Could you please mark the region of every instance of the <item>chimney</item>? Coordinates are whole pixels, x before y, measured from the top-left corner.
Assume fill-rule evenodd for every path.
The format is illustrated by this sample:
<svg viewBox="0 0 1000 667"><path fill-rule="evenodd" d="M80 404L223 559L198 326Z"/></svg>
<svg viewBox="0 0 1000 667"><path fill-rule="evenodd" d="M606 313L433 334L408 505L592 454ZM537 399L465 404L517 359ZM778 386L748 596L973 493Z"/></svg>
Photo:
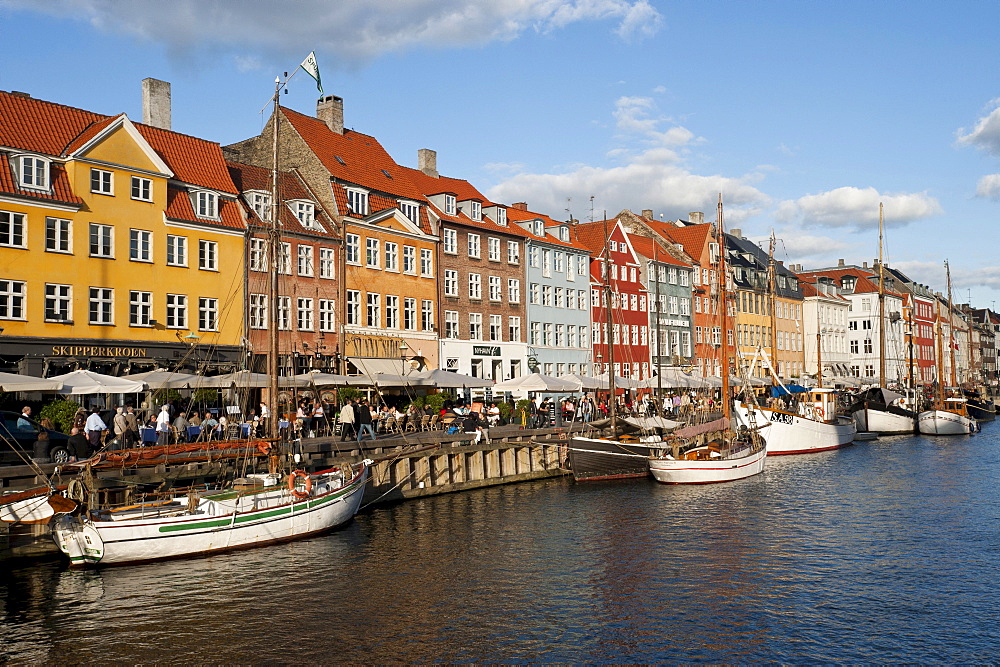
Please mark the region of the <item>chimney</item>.
<svg viewBox="0 0 1000 667"><path fill-rule="evenodd" d="M518 210L524 211L528 211L528 208L526 202L518 202L511 204L511 208Z"/></svg>
<svg viewBox="0 0 1000 667"><path fill-rule="evenodd" d="M171 83L153 78L144 78L142 82L143 123L152 126L167 130L171 130Z"/></svg>
<svg viewBox="0 0 1000 667"><path fill-rule="evenodd" d="M738 238L742 239L741 229L739 228L734 228L730 230L730 234L735 237Z"/></svg>
<svg viewBox="0 0 1000 667"><path fill-rule="evenodd" d="M689 212L689 222L692 224L704 224L704 212Z"/></svg>
<svg viewBox="0 0 1000 667"><path fill-rule="evenodd" d="M418 169L427 175L436 178L440 176L437 170L436 155L436 150L426 149L418 149Z"/></svg>
<svg viewBox="0 0 1000 667"><path fill-rule="evenodd" d="M862 266L863 269L868 269L868 265L867 261L863 261Z"/></svg>
<svg viewBox="0 0 1000 667"><path fill-rule="evenodd" d="M845 260L843 259L838 259L838 267L844 267L845 265Z"/></svg>
<svg viewBox="0 0 1000 667"><path fill-rule="evenodd" d="M338 134L344 134L344 119L343 98L332 95L328 95L318 100L317 104L316 117L324 122L330 130Z"/></svg>
<svg viewBox="0 0 1000 667"><path fill-rule="evenodd" d="M642 212L642 217L646 219L653 219L653 213L652 209L643 209Z"/></svg>

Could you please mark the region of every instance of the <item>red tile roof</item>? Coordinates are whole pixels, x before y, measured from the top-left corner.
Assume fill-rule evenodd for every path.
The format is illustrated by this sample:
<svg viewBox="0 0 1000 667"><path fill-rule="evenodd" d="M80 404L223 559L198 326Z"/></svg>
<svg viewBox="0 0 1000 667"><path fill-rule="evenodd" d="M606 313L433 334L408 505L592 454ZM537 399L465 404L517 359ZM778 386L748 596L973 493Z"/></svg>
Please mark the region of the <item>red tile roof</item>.
<svg viewBox="0 0 1000 667"><path fill-rule="evenodd" d="M41 199L57 203L64 203L76 206L83 206L83 200L72 192L66 172L62 165L54 163L50 164L50 183L51 187L49 192L41 192L32 190L20 189L17 184L11 168L10 161L6 159L0 159L0 193L33 199Z"/></svg>
<svg viewBox="0 0 1000 667"><path fill-rule="evenodd" d="M120 116L107 116L7 92L0 91L0 146L60 157L64 157L100 132ZM136 128L174 173L176 179L185 183L236 195L236 190L227 171L219 144L168 130L135 123Z"/></svg>
<svg viewBox="0 0 1000 667"><path fill-rule="evenodd" d="M333 132L322 120L282 107L282 114L334 178L366 188L401 197L417 200L423 200L420 192L399 166L374 137L351 130L345 129L343 134Z"/></svg>
<svg viewBox="0 0 1000 667"><path fill-rule="evenodd" d="M165 213L168 219L194 223L201 225L213 225L239 229L244 229L245 225L240 205L233 199L220 198L219 203L220 220L207 220L196 216L188 191L174 186L169 186L167 193L167 207Z"/></svg>
<svg viewBox="0 0 1000 667"><path fill-rule="evenodd" d="M399 167L423 195L427 197L438 194L447 193L454 193L458 201L475 200L482 202L484 208L492 203L467 181L448 177L435 177L427 175L421 170L405 167ZM481 221L473 221L464 211L452 216L447 214L428 200L427 203L442 220L489 231L524 237L530 235L517 225L509 225L510 219L508 211L508 226L503 226L498 224L484 213Z"/></svg>
<svg viewBox="0 0 1000 667"><path fill-rule="evenodd" d="M804 281L813 281L818 277L827 277L832 279L838 287L842 284L842 278L846 276L852 276L857 278L853 293L879 293L876 275L869 270L853 268L838 269L798 272L800 283ZM886 288L885 294L903 298L902 294Z"/></svg>
<svg viewBox="0 0 1000 667"><path fill-rule="evenodd" d="M652 238L631 234L627 234L629 240L636 252L648 259L654 259L658 262L691 268L691 265L672 256L667 252L658 246Z"/></svg>
<svg viewBox="0 0 1000 667"><path fill-rule="evenodd" d="M296 215L287 205L279 207L279 223L281 228L289 232L330 237L336 236L335 226L319 203L315 201L298 176L292 172L279 172L279 193L282 200L305 200L312 201L315 207L315 218L323 228L322 230L304 227ZM252 190L262 190L270 193L272 185L271 170L256 166L233 162L226 162L231 177L241 195ZM255 224L261 226L265 224L247 202L243 201L244 208Z"/></svg>

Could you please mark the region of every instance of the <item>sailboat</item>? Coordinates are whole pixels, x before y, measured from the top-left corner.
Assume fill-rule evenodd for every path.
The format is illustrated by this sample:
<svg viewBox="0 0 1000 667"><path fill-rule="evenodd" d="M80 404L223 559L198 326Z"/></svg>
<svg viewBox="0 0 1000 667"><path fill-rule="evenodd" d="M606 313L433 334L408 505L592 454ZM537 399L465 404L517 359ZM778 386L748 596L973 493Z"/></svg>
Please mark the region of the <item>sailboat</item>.
<svg viewBox="0 0 1000 667"><path fill-rule="evenodd" d="M918 414L918 433L930 435L962 435L974 433L977 429L977 422L969 415L964 396L946 396L944 386L943 351L942 347L944 338L942 328L939 312L937 318L938 375L936 385L935 403L931 408ZM955 347L951 321L953 311L949 262L945 261L948 303L950 371L951 387L957 387L955 359Z"/></svg>
<svg viewBox="0 0 1000 667"><path fill-rule="evenodd" d="M773 403L766 407L740 401L735 404L737 419L751 430L757 424L766 424L767 428L761 431L766 441L769 455L802 454L836 449L852 443L857 432L853 419L838 414L837 391L817 386L809 390L798 386L788 387L782 382L772 362L776 357L775 326L775 290L774 241L773 236L769 253L768 288L772 322L771 351L770 355L759 347L750 364L749 375L753 376L758 364L772 376L773 384L771 392Z"/></svg>
<svg viewBox="0 0 1000 667"><path fill-rule="evenodd" d="M724 418L706 424L687 427L675 432L668 441L670 449L658 451L648 459L649 471L658 482L669 484L705 484L732 481L756 475L763 471L768 450L766 442L756 427L754 414L749 414L749 427L734 432L731 415L732 399L730 389L728 327L726 322L728 314L728 272L725 252L721 252L718 275L722 338L723 379L722 392ZM719 247L724 248L722 197L720 193L718 208L718 221L717 230ZM698 436L721 431L722 436L702 444L689 445ZM744 374L743 381L743 395L750 395L748 379Z"/></svg>
<svg viewBox="0 0 1000 667"><path fill-rule="evenodd" d="M914 433L916 426L917 413L905 407L905 395L885 389L886 379L885 282L883 255L883 206L880 202L879 211L879 277L878 281L879 327L879 377L882 387L874 387L865 391L849 409L856 423L858 430L886 434Z"/></svg>
<svg viewBox="0 0 1000 667"><path fill-rule="evenodd" d="M204 555L292 540L326 532L353 519L360 506L372 461L309 473L303 469L280 474L276 469L281 459L272 453L272 470L265 474L248 474L223 489L152 495L153 499L117 507L98 507L90 504L91 495L80 480L73 480L63 507L54 507L59 516L53 524L53 537L59 549L69 558L71 567L104 566ZM277 184L278 152L279 93L287 80L275 82L273 126L274 135L272 208L270 235L270 257L277 261L280 236L276 211L280 201ZM277 308L273 308L268 367L271 378L270 415L277 415ZM274 265L268 302L277 303L277 269ZM268 420L272 444L277 444L277 418Z"/></svg>

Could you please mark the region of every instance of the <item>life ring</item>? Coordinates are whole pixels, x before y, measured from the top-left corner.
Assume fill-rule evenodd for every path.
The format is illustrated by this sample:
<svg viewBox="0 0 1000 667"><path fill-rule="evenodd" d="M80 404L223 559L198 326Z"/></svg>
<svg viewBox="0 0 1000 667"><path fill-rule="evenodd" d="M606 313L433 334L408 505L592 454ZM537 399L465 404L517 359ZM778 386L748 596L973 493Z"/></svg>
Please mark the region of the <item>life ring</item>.
<svg viewBox="0 0 1000 667"><path fill-rule="evenodd" d="M289 490L294 497L298 499L303 499L310 496L313 484L312 478L303 470L296 470L289 474L288 483ZM296 483L297 478L303 478L305 482L304 489L297 488Z"/></svg>
<svg viewBox="0 0 1000 667"><path fill-rule="evenodd" d="M815 408L816 413L820 418L825 420L825 412L823 408L824 407L819 406Z"/></svg>

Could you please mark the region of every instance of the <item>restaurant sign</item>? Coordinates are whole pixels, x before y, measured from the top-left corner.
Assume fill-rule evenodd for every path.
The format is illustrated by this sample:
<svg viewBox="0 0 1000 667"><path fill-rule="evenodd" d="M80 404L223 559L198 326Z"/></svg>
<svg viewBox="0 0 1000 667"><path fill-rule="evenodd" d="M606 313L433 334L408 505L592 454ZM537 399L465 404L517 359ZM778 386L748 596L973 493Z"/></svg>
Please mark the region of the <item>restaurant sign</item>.
<svg viewBox="0 0 1000 667"><path fill-rule="evenodd" d="M501 356L500 346L477 346L473 346L473 355L480 356Z"/></svg>
<svg viewBox="0 0 1000 667"><path fill-rule="evenodd" d="M133 347L103 346L84 346L66 345L64 346L52 346L52 350L51 354L55 356L88 357L147 357L147 348Z"/></svg>

